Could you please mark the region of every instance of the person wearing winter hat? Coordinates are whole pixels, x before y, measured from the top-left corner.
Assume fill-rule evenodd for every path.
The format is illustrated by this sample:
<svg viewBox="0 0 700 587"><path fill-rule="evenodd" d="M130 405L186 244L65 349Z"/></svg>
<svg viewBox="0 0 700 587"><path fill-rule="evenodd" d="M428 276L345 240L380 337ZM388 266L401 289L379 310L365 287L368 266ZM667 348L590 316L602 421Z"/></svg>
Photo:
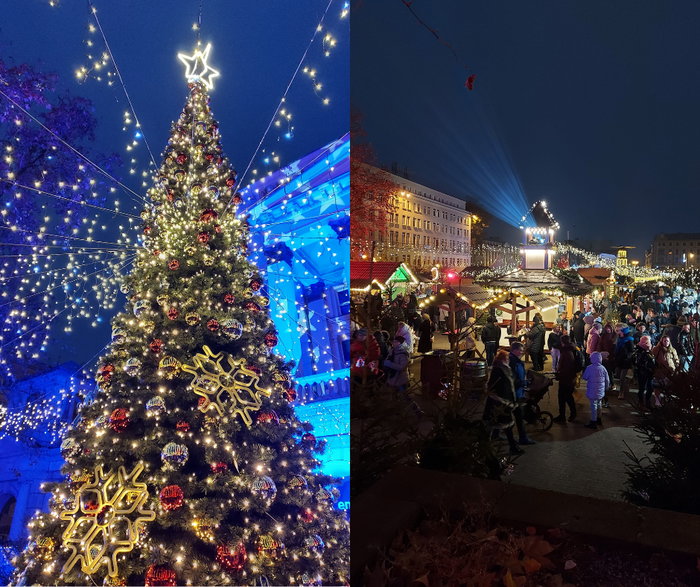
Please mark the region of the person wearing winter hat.
<svg viewBox="0 0 700 587"><path fill-rule="evenodd" d="M600 352L594 351L590 355L591 364L584 371L582 377L587 383L587 388L586 395L590 402L591 414L590 422L584 426L594 430L602 424L601 417L602 400L610 383L607 371L602 364L602 357Z"/></svg>
<svg viewBox="0 0 700 587"><path fill-rule="evenodd" d="M647 408L651 408L650 402L653 389L652 382L655 366L655 359L651 352L652 346L650 337L644 334L640 339L634 354L634 364L637 375L639 404L640 410Z"/></svg>
<svg viewBox="0 0 700 587"><path fill-rule="evenodd" d="M625 393L629 390L629 382L627 375L633 364L632 359L634 351L634 344L632 335L629 327L623 324L618 324L616 328L618 335L615 350L615 363L620 385L618 395L618 399L625 399Z"/></svg>

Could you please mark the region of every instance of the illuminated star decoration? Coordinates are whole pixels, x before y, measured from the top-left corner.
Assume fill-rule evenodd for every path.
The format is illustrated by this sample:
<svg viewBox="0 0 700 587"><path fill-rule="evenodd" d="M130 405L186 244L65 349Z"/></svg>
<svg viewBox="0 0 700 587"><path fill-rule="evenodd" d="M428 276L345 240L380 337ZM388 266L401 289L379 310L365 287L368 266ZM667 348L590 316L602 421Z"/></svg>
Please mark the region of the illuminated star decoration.
<svg viewBox="0 0 700 587"><path fill-rule="evenodd" d="M213 89L213 79L220 75L218 71L211 67L207 62L211 48L211 44L207 44L206 48L202 51L197 47L194 51L194 55L187 55L183 53L178 53L178 58L186 65L186 78L188 82L192 82L201 81L209 91Z"/></svg>
<svg viewBox="0 0 700 587"><path fill-rule="evenodd" d="M205 412L213 406L223 418L225 411L234 416L238 414L249 428L252 424L252 418L249 413L257 411L262 407L261 395L270 396L272 392L259 386L259 379L256 373L246 368L244 359L235 360L232 356L222 352L214 354L208 346L203 346L204 353L198 353L192 358L193 365L183 365L182 370L193 375L192 387L196 395L203 397L206 401L199 406L200 411ZM222 364L225 358L226 364Z"/></svg>
<svg viewBox="0 0 700 587"><path fill-rule="evenodd" d="M144 469L143 464L137 464L129 475L123 466L104 475L102 465L95 466L94 481L84 484L79 490L72 508L62 512L60 516L62 520L68 520L69 524L62 536L63 544L72 552L63 569L64 574L69 572L77 562L81 561L82 571L87 574L94 574L102 564L107 564L108 576L118 576L117 556L122 553L131 551L139 538L139 527L142 523L155 520L155 511L144 509L149 496L146 484L135 481Z"/></svg>

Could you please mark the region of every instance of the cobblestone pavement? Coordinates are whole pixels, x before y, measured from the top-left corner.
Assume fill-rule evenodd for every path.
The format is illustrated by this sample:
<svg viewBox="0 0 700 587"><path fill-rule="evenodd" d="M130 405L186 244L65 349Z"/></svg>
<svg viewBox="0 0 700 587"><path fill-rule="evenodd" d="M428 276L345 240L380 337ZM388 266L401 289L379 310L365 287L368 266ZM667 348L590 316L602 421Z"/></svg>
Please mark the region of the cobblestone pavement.
<svg viewBox="0 0 700 587"><path fill-rule="evenodd" d="M615 393L609 399L610 408L603 408L602 420L604 426L595 431L583 427L590 419L589 403L585 395L585 382L581 382L574 396L577 407L577 421L564 425L555 423L548 432L538 432L529 426L528 433L537 444L523 447L525 453L514 460L514 471L503 479L508 482L566 493L622 501L621 493L626 479L625 464L630 461L623 452L630 450L639 457L647 454L647 448L632 427L642 418L636 407L636 381L631 384L632 390L624 400L618 400ZM555 417L558 413L557 398L558 382L554 383L539 405L541 409L551 412ZM430 411L434 399L418 396L415 400L426 412ZM445 337L436 334L434 348L439 350L449 348ZM419 356L413 361L412 372L414 380L419 381L420 361ZM545 365L545 373L552 367L549 359ZM507 451L507 444L503 440L503 451Z"/></svg>

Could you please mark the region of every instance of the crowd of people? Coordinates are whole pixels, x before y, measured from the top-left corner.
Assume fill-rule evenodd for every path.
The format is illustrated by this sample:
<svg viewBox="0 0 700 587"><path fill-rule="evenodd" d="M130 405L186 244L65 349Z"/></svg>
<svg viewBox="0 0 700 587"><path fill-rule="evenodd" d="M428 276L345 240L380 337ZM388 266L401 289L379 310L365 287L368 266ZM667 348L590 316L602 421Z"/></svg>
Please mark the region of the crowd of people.
<svg viewBox="0 0 700 587"><path fill-rule="evenodd" d="M637 405L642 412L662 405L671 389L673 374L692 369L700 352L700 296L695 289L640 288L613 299L604 298L569 316L563 312L548 332L541 314L535 314L531 328L507 348L501 348L502 331L493 314L489 315L480 333L487 362L491 368L484 419L492 425L496 434L503 432L513 454L522 452L521 446L533 443L525 431L521 404L527 391L525 365L521 357L528 353L534 371L545 372L546 347L551 358L551 371L558 382L558 413L553 422L564 425L577 419L577 411L574 393L581 379L586 382L586 396L590 403L590 421L584 426L594 430L602 425L601 410L609 407L610 394L617 394L617 399L628 399L633 381L637 389ZM358 327L353 333L351 343L351 375L356 382L383 377L387 384L402 392L409 386L408 368L413 354L431 352L435 329L446 326L446 318L438 305L421 311L415 294L409 294L385 303L380 294L368 295L356 310L358 318L370 327ZM461 325L474 325L468 311L457 316ZM466 353L473 352L477 337L471 336L466 344Z"/></svg>

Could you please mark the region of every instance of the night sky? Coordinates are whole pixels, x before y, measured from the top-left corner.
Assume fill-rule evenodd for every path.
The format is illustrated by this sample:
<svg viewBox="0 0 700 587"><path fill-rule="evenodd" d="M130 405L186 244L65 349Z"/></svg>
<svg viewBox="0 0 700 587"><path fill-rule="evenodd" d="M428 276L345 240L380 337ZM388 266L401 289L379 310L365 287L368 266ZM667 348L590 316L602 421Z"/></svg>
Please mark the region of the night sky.
<svg viewBox="0 0 700 587"><path fill-rule="evenodd" d="M160 166L160 155L169 137L171 122L178 118L188 94L183 65L177 58L177 52L191 53L197 37L191 26L196 22L200 3L203 7L201 40L213 43L210 64L221 72L211 93L213 115L219 121L223 147L233 166L242 173L250 160L328 4L328 0L309 0L304 2L200 0L94 0L94 5L142 126L142 130ZM101 48L101 36L86 32L91 20L86 1L63 0L53 9L46 0L3 0L3 17L0 26L0 56L14 64L29 63L42 70L59 73L61 87L93 101L98 122L96 151L115 152L128 159L124 146L132 140L134 129L123 133L123 114L129 108L120 86L93 81L78 83L74 70L87 63L85 39L91 38ZM343 0L333 0L324 24L338 41L329 58L323 56L323 45L317 40L308 51L306 63L318 69L318 79L324 86L320 96L331 98L327 107L314 92L309 78L300 73L289 91L287 105L293 114L294 136L286 139L281 133L271 132L262 147L281 154L283 166L344 135L349 129L349 44L348 19L340 20ZM80 328L70 339L82 338L77 353L59 359L85 360L109 339L108 319L102 328L89 330L90 346L87 350ZM143 193L138 181L130 181L127 167L117 174L127 185ZM137 152L142 170L149 160L143 146ZM123 211L130 200L121 193Z"/></svg>
<svg viewBox="0 0 700 587"><path fill-rule="evenodd" d="M656 232L700 232L700 3L690 0L665 1L631 0L565 0L465 2L461 0L413 1L410 7L441 37L441 42L418 22L401 0L357 1L352 16L351 103L364 117L364 127L380 161L388 167L394 161L416 181L466 199L475 199L505 218L537 199L545 199L562 227L558 239L596 240L637 246L630 256L640 258ZM520 236L502 226L494 232L513 241ZM473 92L463 86L469 74L477 74Z"/></svg>

